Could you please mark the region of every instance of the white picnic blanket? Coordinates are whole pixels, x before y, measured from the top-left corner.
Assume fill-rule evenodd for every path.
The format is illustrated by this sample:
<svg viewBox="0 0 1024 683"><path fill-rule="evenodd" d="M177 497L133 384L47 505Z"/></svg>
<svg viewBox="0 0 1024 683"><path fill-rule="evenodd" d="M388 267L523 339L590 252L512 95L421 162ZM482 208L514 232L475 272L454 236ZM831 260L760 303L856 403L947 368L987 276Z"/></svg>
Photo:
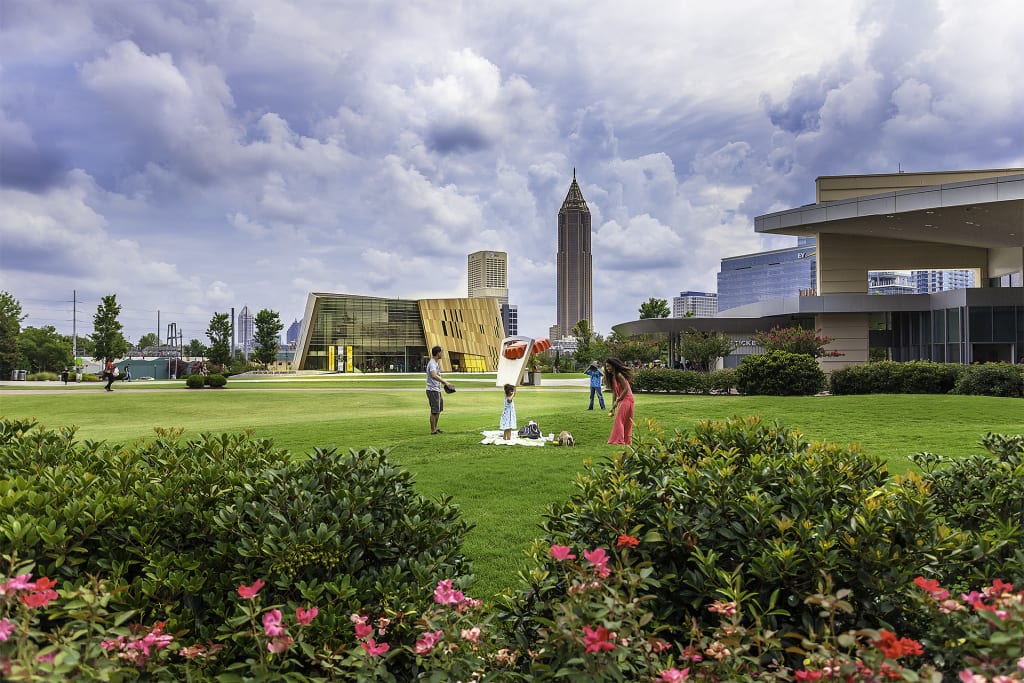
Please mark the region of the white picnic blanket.
<svg viewBox="0 0 1024 683"><path fill-rule="evenodd" d="M537 439L520 438L514 431L511 440L505 440L501 430L482 431L481 433L484 437L480 442L481 444L492 445L523 446L544 446L549 440L547 436Z"/></svg>

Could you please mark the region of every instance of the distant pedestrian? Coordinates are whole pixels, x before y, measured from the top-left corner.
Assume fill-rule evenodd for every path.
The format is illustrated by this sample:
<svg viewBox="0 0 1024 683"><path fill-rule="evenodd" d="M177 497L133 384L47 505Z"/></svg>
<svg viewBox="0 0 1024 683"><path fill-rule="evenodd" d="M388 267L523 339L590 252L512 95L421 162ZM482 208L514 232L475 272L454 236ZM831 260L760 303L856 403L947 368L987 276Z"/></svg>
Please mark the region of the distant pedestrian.
<svg viewBox="0 0 1024 683"><path fill-rule="evenodd" d="M503 437L507 441L512 439L513 432L517 430L517 420L514 402L514 398L516 391L516 387L512 384L505 384L504 389L505 399L499 427L504 431Z"/></svg>
<svg viewBox="0 0 1024 683"><path fill-rule="evenodd" d="M598 397L601 410L605 410L605 403L603 398L602 385L602 372L599 366L599 362L595 359L585 372L590 378L590 397L588 410L593 410L595 394Z"/></svg>
<svg viewBox="0 0 1024 683"><path fill-rule="evenodd" d="M109 392L114 390L111 387L116 377L116 373L117 369L112 358L107 358L103 369L102 377L106 379L107 382L105 390Z"/></svg>
<svg viewBox="0 0 1024 683"><path fill-rule="evenodd" d="M612 431L608 441L608 444L631 445L632 439L632 427L634 412L634 400L631 385L634 375L633 370L617 358L608 358L604 365L606 383L613 394L612 408L608 414L614 418Z"/></svg>
<svg viewBox="0 0 1024 683"><path fill-rule="evenodd" d="M131 382L131 372L130 368L131 368L130 364L126 364L125 369L125 373L124 380L128 382Z"/></svg>
<svg viewBox="0 0 1024 683"><path fill-rule="evenodd" d="M452 386L441 377L440 361L442 354L442 347L434 346L431 351L431 359L427 362L426 375L426 392L430 408L430 422L431 434L437 434L444 433L438 427L439 416L443 409L442 385L448 389Z"/></svg>

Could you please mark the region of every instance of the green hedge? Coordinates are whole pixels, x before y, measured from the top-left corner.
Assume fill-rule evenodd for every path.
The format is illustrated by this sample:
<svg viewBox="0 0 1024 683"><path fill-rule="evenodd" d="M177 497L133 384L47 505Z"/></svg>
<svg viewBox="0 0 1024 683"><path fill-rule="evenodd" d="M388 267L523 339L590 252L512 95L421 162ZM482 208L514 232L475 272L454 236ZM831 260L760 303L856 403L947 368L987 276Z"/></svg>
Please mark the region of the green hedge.
<svg viewBox="0 0 1024 683"><path fill-rule="evenodd" d="M882 393L943 394L950 392L965 369L963 365L922 361L900 362L882 361L856 366L850 366L835 370L831 373L829 384L831 393L839 395Z"/></svg>
<svg viewBox="0 0 1024 683"><path fill-rule="evenodd" d="M656 368L652 369L641 369L636 372L633 387L635 391L655 393L661 392L674 393L707 394L712 392L721 393L729 393L736 388L736 372L732 370L719 370L708 373L667 368Z"/></svg>
<svg viewBox="0 0 1024 683"><path fill-rule="evenodd" d="M952 391L957 394L964 394L1024 398L1024 366L1001 363L984 364L968 366L958 378Z"/></svg>
<svg viewBox="0 0 1024 683"><path fill-rule="evenodd" d="M775 350L766 353L746 356L741 362L737 370L737 387L741 394L756 395L786 396L797 395L812 395L821 391L826 383L826 377L815 359L811 355Z"/></svg>
<svg viewBox="0 0 1024 683"><path fill-rule="evenodd" d="M195 643L215 638L237 606L236 587L263 579L268 601L320 605L313 646L331 647L350 632L349 613L368 606L382 613L424 604L439 579L467 574L460 546L468 527L450 500L428 501L415 492L410 474L388 463L386 451L370 449L342 453L328 447L299 458L273 447L272 442L243 435L206 435L186 440L174 431L162 431L152 442L126 447L75 439L73 429L45 430L28 421L3 420L0 429L0 545L5 553L36 564L34 572L74 585L84 585L92 574L126 586L116 599L119 608L136 610L139 621L166 620L168 633L186 629ZM397 624L396 635L413 626Z"/></svg>

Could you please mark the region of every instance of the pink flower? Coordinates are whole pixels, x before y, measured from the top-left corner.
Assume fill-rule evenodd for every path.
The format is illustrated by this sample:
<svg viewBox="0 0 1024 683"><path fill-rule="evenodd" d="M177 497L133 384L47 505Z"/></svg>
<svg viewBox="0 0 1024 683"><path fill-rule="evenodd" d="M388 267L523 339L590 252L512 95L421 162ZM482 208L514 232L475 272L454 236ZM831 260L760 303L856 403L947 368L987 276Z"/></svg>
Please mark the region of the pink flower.
<svg viewBox="0 0 1024 683"><path fill-rule="evenodd" d="M356 624L366 624L368 620L368 617L362 616L358 614L354 613L355 614L350 615L349 619L351 623Z"/></svg>
<svg viewBox="0 0 1024 683"><path fill-rule="evenodd" d="M10 636L16 629L16 624L5 618L4 618L0 620L0 642L7 641Z"/></svg>
<svg viewBox="0 0 1024 683"><path fill-rule="evenodd" d="M282 624L282 612L278 609L274 609L265 613L262 618L265 633L267 636L274 637L284 636L286 632Z"/></svg>
<svg viewBox="0 0 1024 683"><path fill-rule="evenodd" d="M619 535L617 542L617 547L634 547L640 545L640 540L630 535ZM672 671L675 669L671 669L668 671Z"/></svg>
<svg viewBox="0 0 1024 683"><path fill-rule="evenodd" d="M30 581L31 577L31 573L26 573L15 577L0 585L0 595L4 595L8 592L12 592L22 590L31 590L35 588L35 583Z"/></svg>
<svg viewBox="0 0 1024 683"><path fill-rule="evenodd" d="M416 642L414 649L414 653L422 656L430 653L434 648L436 644L443 636L443 633L440 629L432 632L425 632Z"/></svg>
<svg viewBox="0 0 1024 683"><path fill-rule="evenodd" d="M736 603L731 601L724 603L716 599L708 608L709 611L713 613L721 614L726 617L731 617L735 615L737 606Z"/></svg>
<svg viewBox="0 0 1024 683"><path fill-rule="evenodd" d="M959 675L959 680L963 683L988 683L984 675L977 675L972 672L971 669L963 669Z"/></svg>
<svg viewBox="0 0 1024 683"><path fill-rule="evenodd" d="M480 627L473 627L469 629L461 629L460 635L463 640L468 640L472 642L477 643L479 638L480 632Z"/></svg>
<svg viewBox="0 0 1024 683"><path fill-rule="evenodd" d="M280 637L276 637L267 643L267 648L270 653L281 653L288 649L293 643L293 639L287 636L282 636Z"/></svg>
<svg viewBox="0 0 1024 683"><path fill-rule="evenodd" d="M373 638L369 638L369 639L360 643L360 646L372 657L376 657L387 652L390 648L389 643L382 643L378 645Z"/></svg>
<svg viewBox="0 0 1024 683"><path fill-rule="evenodd" d="M606 552L603 548L597 548L591 551L584 551L584 556L594 567L594 571L597 576L601 578L606 577L611 573L607 565L609 558Z"/></svg>
<svg viewBox="0 0 1024 683"><path fill-rule="evenodd" d="M452 588L452 579L446 579L438 582L434 592L434 599L436 603L443 604L458 604L466 598L462 592Z"/></svg>
<svg viewBox="0 0 1024 683"><path fill-rule="evenodd" d="M318 608L314 606L308 609L305 609L301 607L296 607L296 622L303 626L308 626L311 622L318 614Z"/></svg>
<svg viewBox="0 0 1024 683"><path fill-rule="evenodd" d="M366 638L374 634L374 629L369 625L365 623L355 623L355 634L357 638L362 639Z"/></svg>
<svg viewBox="0 0 1024 683"><path fill-rule="evenodd" d="M1022 657L1018 660L1017 665L1018 670L1024 671L1024 657Z"/></svg>
<svg viewBox="0 0 1024 683"><path fill-rule="evenodd" d="M251 586L240 585L237 589L238 595L244 599L252 600L256 596L265 584L261 579L257 579Z"/></svg>
<svg viewBox="0 0 1024 683"><path fill-rule="evenodd" d="M550 550L550 555L558 561L564 561L574 559L578 556L571 553L571 548L567 546L553 545Z"/></svg>
<svg viewBox="0 0 1024 683"><path fill-rule="evenodd" d="M380 635L385 635L387 627L390 625L390 619L386 618L380 618L377 622L377 627Z"/></svg>
<svg viewBox="0 0 1024 683"><path fill-rule="evenodd" d="M615 649L613 642L615 638L615 634L609 631L606 627L598 626L595 631L588 626L584 626L584 641L586 653L594 653L607 650L610 651Z"/></svg>
<svg viewBox="0 0 1024 683"><path fill-rule="evenodd" d="M676 668L670 668L660 672L657 682L662 683L678 683L687 679L689 671L689 668L681 670Z"/></svg>
<svg viewBox="0 0 1024 683"><path fill-rule="evenodd" d="M803 670L794 672L794 679L798 681L813 681L822 679L824 674L820 671L814 671Z"/></svg>
<svg viewBox="0 0 1024 683"><path fill-rule="evenodd" d="M56 651L53 652L45 653L37 655L36 661L42 663L52 664L54 660L57 653Z"/></svg>

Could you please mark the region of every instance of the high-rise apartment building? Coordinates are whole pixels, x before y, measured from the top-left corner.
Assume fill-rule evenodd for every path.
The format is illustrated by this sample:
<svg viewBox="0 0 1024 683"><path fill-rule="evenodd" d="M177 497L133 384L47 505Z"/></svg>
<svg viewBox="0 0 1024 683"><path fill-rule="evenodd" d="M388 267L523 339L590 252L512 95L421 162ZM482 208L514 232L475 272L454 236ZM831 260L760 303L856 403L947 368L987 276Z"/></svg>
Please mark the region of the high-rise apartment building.
<svg viewBox="0 0 1024 683"><path fill-rule="evenodd" d="M593 329L591 227L591 214L577 182L574 168L573 177L568 193L558 213L558 233L556 263L556 322L552 329L552 340L569 336L574 326L581 320L587 320Z"/></svg>
<svg viewBox="0 0 1024 683"><path fill-rule="evenodd" d="M518 335L518 306L509 304L501 304L501 317L506 336L511 336Z"/></svg>
<svg viewBox="0 0 1024 683"><path fill-rule="evenodd" d="M893 295L916 294L914 281L910 273L898 271L868 271L868 293L876 295Z"/></svg>
<svg viewBox="0 0 1024 683"><path fill-rule="evenodd" d="M679 297L673 297L672 304L672 317L676 318L689 317L716 317L718 309L718 293L687 291L680 293Z"/></svg>
<svg viewBox="0 0 1024 683"><path fill-rule="evenodd" d="M955 270L921 270L911 272L914 280L917 293L927 293L971 288L975 287L974 271L967 269L959 269Z"/></svg>
<svg viewBox="0 0 1024 683"><path fill-rule="evenodd" d="M478 251L468 255L468 298L474 298L489 297L498 299L500 304L508 304L507 253L499 251Z"/></svg>
<svg viewBox="0 0 1024 683"><path fill-rule="evenodd" d="M254 318L247 305L242 308L237 317L236 328L236 335L238 346L241 350L248 351L252 350L254 346Z"/></svg>

